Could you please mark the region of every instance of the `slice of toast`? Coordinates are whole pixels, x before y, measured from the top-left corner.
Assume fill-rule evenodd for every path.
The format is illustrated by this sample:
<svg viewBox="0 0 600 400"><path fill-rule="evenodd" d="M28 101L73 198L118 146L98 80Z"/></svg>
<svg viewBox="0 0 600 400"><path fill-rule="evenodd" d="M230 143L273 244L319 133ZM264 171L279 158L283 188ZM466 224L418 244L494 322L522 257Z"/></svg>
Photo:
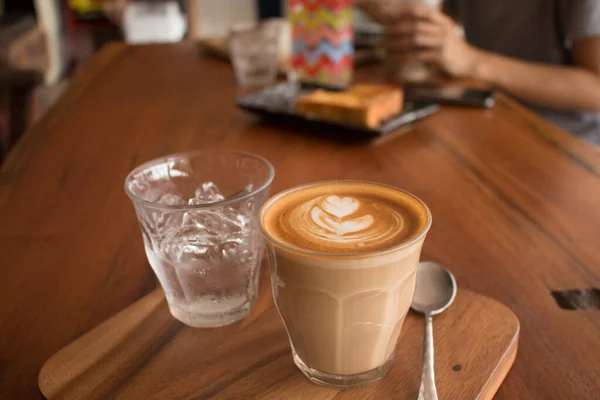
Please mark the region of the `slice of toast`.
<svg viewBox="0 0 600 400"><path fill-rule="evenodd" d="M297 100L295 108L297 113L306 116L349 125L372 128L377 128L385 120L401 112L403 103L403 93L401 89L392 86L367 84L359 84L354 86L347 92L333 92L320 89L303 96Z"/></svg>

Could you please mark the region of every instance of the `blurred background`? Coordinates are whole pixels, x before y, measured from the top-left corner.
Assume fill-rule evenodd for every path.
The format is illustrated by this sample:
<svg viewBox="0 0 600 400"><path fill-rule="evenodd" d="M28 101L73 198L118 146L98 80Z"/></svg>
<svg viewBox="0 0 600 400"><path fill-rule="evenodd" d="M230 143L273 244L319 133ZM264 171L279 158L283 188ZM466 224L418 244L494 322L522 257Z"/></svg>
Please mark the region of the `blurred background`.
<svg viewBox="0 0 600 400"><path fill-rule="evenodd" d="M513 3L496 2L493 8L475 0L361 0L332 2L350 9L334 18L349 19L349 32L344 32L340 21L334 20L335 44L315 42L315 34L303 36L303 17L315 29L315 21L301 13L296 15L294 4L299 7L305 2L298 0L0 0L0 162L32 123L40 119L62 94L74 72L81 68L107 41L120 40L130 44L171 43L189 39L195 41L205 54L233 60L239 84L251 83L244 74L251 76L253 59L261 61L262 68L277 74L306 81L301 74L304 63L318 65L313 56L326 52L329 63L334 58L337 69L346 68L350 74L335 73L350 82L352 67L385 58L400 80L419 82L435 75L481 83L507 93L562 128L596 145L600 144L600 0L531 0L518 6L522 12L515 18ZM406 15L390 19L390 9L386 8L390 3L435 6L436 10L425 24L436 31L433 40L417 30L414 22L425 17ZM438 57L425 61L407 61L411 56L416 59L421 56ZM264 30L257 30L258 23L268 19ZM319 74L332 66L315 70ZM386 23L385 29L374 20ZM352 61L344 64L343 56ZM419 43L426 39L435 43ZM263 65L270 56L269 66Z"/></svg>
<svg viewBox="0 0 600 400"><path fill-rule="evenodd" d="M285 0L162 0L146 1L114 0L0 0L0 162L19 139L28 126L43 116L64 90L74 72L86 63L101 46L111 40L122 40L134 44L176 42L189 38L203 41L216 52L220 51L221 41L235 25L253 24L262 19L284 16Z"/></svg>

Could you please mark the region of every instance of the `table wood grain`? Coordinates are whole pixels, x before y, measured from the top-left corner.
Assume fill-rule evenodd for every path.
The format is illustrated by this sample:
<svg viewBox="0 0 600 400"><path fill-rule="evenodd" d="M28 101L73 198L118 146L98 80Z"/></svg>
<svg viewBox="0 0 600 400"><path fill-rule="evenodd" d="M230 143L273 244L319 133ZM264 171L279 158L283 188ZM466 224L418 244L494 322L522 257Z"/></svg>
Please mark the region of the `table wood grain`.
<svg viewBox="0 0 600 400"><path fill-rule="evenodd" d="M42 363L56 351L156 287L156 281L146 261L134 211L122 189L126 172L140 163L168 153L201 148L235 148L258 153L271 161L276 169L273 193L297 184L333 178L367 179L397 186L416 194L431 207L434 222L424 248L424 258L440 261L453 269L460 286L487 295L508 305L521 321L520 345L515 365L497 394L496 399L600 399L600 311L566 311L557 307L550 290L600 286L600 153L535 116L503 95L492 110L449 108L394 135L368 141L350 140L340 133L265 122L237 110L232 103L238 92L231 67L220 61L200 57L194 44L130 47L114 43L105 48L78 74L58 104L24 136L0 170L0 398L40 398L36 378ZM376 71L362 71L363 78L374 79Z"/></svg>

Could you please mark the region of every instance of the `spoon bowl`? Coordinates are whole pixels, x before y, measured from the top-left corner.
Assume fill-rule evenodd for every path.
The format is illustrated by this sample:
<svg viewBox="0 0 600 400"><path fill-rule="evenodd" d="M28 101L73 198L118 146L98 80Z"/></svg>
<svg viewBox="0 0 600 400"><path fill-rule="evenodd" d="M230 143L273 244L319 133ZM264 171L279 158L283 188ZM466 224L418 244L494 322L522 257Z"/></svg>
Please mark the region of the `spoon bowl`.
<svg viewBox="0 0 600 400"><path fill-rule="evenodd" d="M411 307L413 310L422 314L430 313L430 315L436 315L442 312L450 306L456 296L457 288L456 282L452 273L442 265L438 263L429 261L419 263L417 277L416 288Z"/></svg>

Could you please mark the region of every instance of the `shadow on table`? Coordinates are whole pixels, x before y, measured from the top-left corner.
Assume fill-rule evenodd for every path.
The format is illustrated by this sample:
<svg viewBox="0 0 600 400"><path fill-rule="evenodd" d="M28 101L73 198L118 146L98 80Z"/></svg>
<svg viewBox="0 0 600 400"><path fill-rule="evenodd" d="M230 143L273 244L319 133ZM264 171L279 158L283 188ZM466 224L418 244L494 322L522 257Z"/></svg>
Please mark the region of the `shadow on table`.
<svg viewBox="0 0 600 400"><path fill-rule="evenodd" d="M334 143L354 147L377 144L394 140L414 130L414 125L409 125L398 128L394 131L384 135L373 135L362 132L344 128L330 128L320 125L316 125L310 121L300 120L291 121L285 117L271 116L267 118L263 117L249 117L248 130L259 129L262 133L273 132L279 136L284 135L297 138L308 138L325 143Z"/></svg>

